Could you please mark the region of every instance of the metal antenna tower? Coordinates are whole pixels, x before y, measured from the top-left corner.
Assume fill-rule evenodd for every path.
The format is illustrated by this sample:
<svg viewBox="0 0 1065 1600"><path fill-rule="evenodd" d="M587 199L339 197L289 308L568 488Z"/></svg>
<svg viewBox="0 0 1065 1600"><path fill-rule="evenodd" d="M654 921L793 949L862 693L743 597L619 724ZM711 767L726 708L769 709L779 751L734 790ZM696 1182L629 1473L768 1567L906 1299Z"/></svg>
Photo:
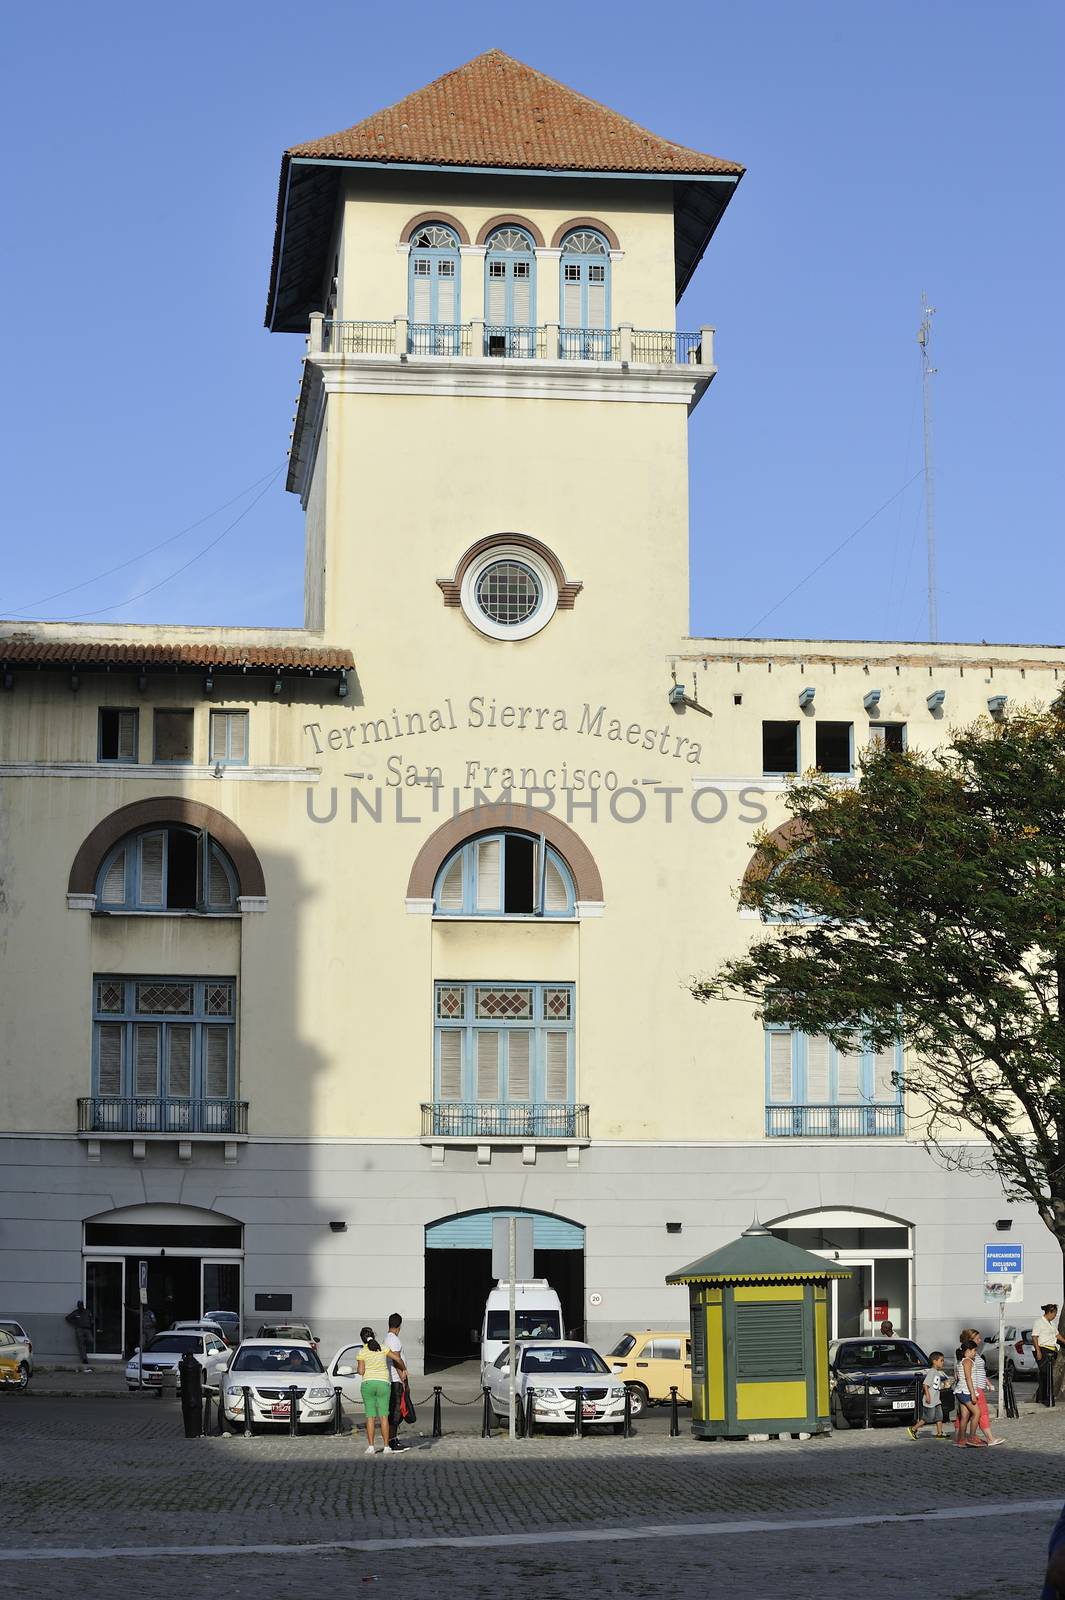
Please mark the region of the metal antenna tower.
<svg viewBox="0 0 1065 1600"><path fill-rule="evenodd" d="M917 336L921 351L922 378L924 474L924 488L926 531L927 571L928 636L930 642L938 642L938 607L936 561L935 515L932 441L931 380L938 370L931 363L930 350L931 320L935 313L935 307L929 305L926 296L922 293L922 320Z"/></svg>

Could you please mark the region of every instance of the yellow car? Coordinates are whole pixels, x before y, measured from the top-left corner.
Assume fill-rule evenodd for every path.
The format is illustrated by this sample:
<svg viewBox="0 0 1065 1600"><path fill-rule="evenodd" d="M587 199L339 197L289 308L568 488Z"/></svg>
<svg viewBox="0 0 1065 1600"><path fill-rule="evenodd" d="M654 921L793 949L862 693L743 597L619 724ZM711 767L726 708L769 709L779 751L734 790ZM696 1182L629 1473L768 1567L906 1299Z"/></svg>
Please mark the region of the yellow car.
<svg viewBox="0 0 1065 1600"><path fill-rule="evenodd" d="M625 1333L605 1359L613 1372L621 1377L629 1390L632 1417L638 1416L647 1406L670 1401L670 1386L677 1387L679 1400L691 1404L691 1340L688 1331L666 1330L645 1330L638 1333Z"/></svg>
<svg viewBox="0 0 1065 1600"><path fill-rule="evenodd" d="M24 1384L19 1362L15 1359L0 1355L0 1385L13 1385L24 1388Z"/></svg>

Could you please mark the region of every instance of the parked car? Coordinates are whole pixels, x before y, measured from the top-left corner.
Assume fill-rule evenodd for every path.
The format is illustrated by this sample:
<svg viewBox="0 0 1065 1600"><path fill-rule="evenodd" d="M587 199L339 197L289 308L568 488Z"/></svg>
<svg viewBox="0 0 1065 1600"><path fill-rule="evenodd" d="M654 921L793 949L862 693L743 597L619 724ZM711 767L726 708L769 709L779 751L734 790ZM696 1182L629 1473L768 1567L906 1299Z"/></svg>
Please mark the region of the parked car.
<svg viewBox="0 0 1065 1600"><path fill-rule="evenodd" d="M261 1325L255 1339L262 1339L310 1343L317 1350L319 1343L318 1337L314 1335L308 1324L286 1322Z"/></svg>
<svg viewBox="0 0 1065 1600"><path fill-rule="evenodd" d="M231 1347L235 1348L240 1344L241 1328L241 1318L239 1312L224 1310L205 1310L202 1320L214 1323L220 1327L227 1342Z"/></svg>
<svg viewBox="0 0 1065 1600"><path fill-rule="evenodd" d="M198 1331L212 1334L228 1346L229 1342L221 1325L205 1317L200 1319L184 1320L178 1320L172 1323L166 1332L174 1332Z"/></svg>
<svg viewBox="0 0 1065 1600"><path fill-rule="evenodd" d="M334 1390L313 1344L309 1341L257 1338L243 1341L233 1357L221 1386L223 1415L226 1422L244 1427L244 1388L249 1390L252 1425L288 1425L290 1414L290 1390L294 1385L300 1392L298 1402L301 1426L330 1426L333 1420L335 1401Z"/></svg>
<svg viewBox="0 0 1065 1600"><path fill-rule="evenodd" d="M534 1395L534 1423L544 1426L573 1426L578 1385L583 1389L583 1420L586 1425L609 1425L619 1434L623 1426L625 1385L613 1375L603 1358L593 1348L577 1341L564 1341L518 1344L516 1354L516 1401L523 1407L530 1392ZM489 1392L489 1403L497 1418L509 1415L509 1348L503 1351L489 1368L486 1381Z"/></svg>
<svg viewBox="0 0 1065 1600"><path fill-rule="evenodd" d="M631 1416L638 1416L650 1405L668 1402L672 1385L678 1389L678 1398L688 1405L691 1401L691 1335L683 1330L645 1330L640 1333L625 1333L605 1358L613 1372L623 1378L629 1390Z"/></svg>
<svg viewBox="0 0 1065 1600"><path fill-rule="evenodd" d="M12 1334L16 1342L25 1346L26 1354L20 1358L26 1361L29 1375L33 1375L33 1362L32 1357L33 1347L31 1338L24 1326L14 1319L0 1317L0 1330L6 1330Z"/></svg>
<svg viewBox="0 0 1065 1600"><path fill-rule="evenodd" d="M928 1356L915 1342L904 1339L870 1337L837 1340L830 1345L829 1356L832 1422L841 1429L864 1424L867 1386L870 1420L895 1420L912 1424L918 1408L917 1379L929 1365Z"/></svg>
<svg viewBox="0 0 1065 1600"><path fill-rule="evenodd" d="M201 1329L191 1329L182 1331L171 1330L155 1336L142 1351L135 1351L125 1370L127 1385L132 1391L144 1386L160 1388L168 1378L176 1383L178 1364L186 1351L192 1351L208 1375L216 1377L224 1371L229 1361L230 1353L224 1341L218 1333Z"/></svg>
<svg viewBox="0 0 1065 1600"><path fill-rule="evenodd" d="M3 1364L0 1370L0 1382L9 1387L13 1386L23 1389L27 1388L32 1369L27 1339L18 1340L7 1327L0 1329L0 1360Z"/></svg>
<svg viewBox="0 0 1065 1600"><path fill-rule="evenodd" d="M1038 1363L1032 1340L1032 1331L1007 1324L1004 1329L1005 1339L1005 1370L1010 1377L1037 1376ZM999 1370L998 1330L984 1338L982 1352L988 1371L997 1374Z"/></svg>

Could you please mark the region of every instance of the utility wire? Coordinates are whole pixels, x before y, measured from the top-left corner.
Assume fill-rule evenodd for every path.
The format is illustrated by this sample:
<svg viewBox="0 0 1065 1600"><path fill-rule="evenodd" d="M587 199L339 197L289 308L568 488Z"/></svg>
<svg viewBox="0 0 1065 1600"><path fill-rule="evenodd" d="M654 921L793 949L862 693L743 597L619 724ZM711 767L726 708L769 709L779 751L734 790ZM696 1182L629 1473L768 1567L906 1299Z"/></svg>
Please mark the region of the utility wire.
<svg viewBox="0 0 1065 1600"><path fill-rule="evenodd" d="M106 578L142 560L195 530L236 503L269 478L271 482L278 474L280 467L257 479L234 496L184 528L113 567L48 596L3 612L9 619L20 619L28 615L35 616L38 609L56 600Z"/></svg>
<svg viewBox="0 0 1065 1600"><path fill-rule="evenodd" d="M916 473L904 484L869 517L849 534L813 568L779 601L760 616L743 637L751 638L764 621L788 601L837 555L902 495L923 474L923 469Z"/></svg>
<svg viewBox="0 0 1065 1600"><path fill-rule="evenodd" d="M103 615L131 604L155 592L185 571L213 549L242 521L266 494L283 470L284 466L279 466L270 476L269 480L249 504L212 540L187 561L158 582L120 602L74 615L66 620L74 621Z"/></svg>

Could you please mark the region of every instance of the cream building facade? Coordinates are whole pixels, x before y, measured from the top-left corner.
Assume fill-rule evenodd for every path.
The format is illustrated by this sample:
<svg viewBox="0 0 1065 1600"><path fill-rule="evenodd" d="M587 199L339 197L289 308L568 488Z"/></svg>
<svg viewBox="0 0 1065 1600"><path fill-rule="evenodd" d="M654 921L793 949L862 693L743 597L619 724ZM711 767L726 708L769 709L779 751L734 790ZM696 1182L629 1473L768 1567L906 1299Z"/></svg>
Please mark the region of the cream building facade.
<svg viewBox="0 0 1065 1600"><path fill-rule="evenodd" d="M818 764L849 780L868 741L933 749L955 724L1060 692L1063 649L688 637L687 416L713 402L713 333L699 307L678 332L675 307L743 172L736 164L681 149L493 51L351 130L285 154L267 321L308 340L288 478L306 513L306 628L297 631L2 624L0 721L1 1309L32 1326L40 1355L73 1350L62 1315L82 1296L95 1312L98 1360L129 1348L140 1260L158 1318L241 1308L247 1325L288 1311L310 1319L326 1345L399 1308L416 1361L467 1355L488 1282L491 1217L515 1210L534 1214L538 1269L561 1290L568 1324L602 1345L630 1326L683 1326L687 1303L664 1274L761 1220L856 1266L832 1311L840 1333L887 1316L931 1344L981 1316L982 1246L1009 1219L1034 1289L1058 1270L1050 1235L988 1179L945 1170L924 1149L919 1116L892 1079L903 1061L838 1056L822 1041L765 1032L746 1006L695 1004L685 987L759 932L736 902L757 826L783 824L788 775Z"/></svg>

